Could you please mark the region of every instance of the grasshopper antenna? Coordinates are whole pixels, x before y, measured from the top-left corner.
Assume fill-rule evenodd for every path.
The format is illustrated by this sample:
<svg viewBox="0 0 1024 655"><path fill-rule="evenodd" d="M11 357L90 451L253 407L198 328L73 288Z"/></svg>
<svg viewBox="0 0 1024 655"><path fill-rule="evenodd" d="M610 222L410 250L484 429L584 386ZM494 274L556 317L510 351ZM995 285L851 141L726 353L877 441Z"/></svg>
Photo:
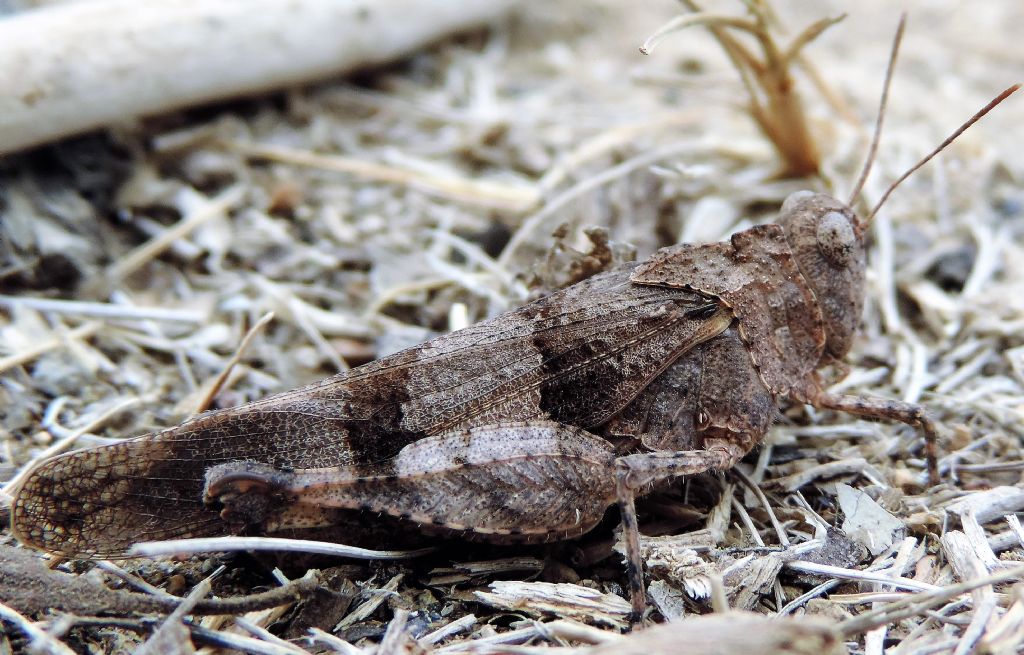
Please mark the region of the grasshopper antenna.
<svg viewBox="0 0 1024 655"><path fill-rule="evenodd" d="M936 148L914 165L895 181L891 184L868 215L864 223L868 225L894 190L905 180L929 161L964 132L1008 97L1021 88L1021 84L1017 83L1006 89L975 114L948 137Z"/></svg>
<svg viewBox="0 0 1024 655"><path fill-rule="evenodd" d="M883 122L896 61L907 21L907 12L902 12L893 42L883 85L883 89L877 114L872 139L867 156L859 177L851 192L847 205L852 206L857 199L863 188L875 159L881 134Z"/></svg>

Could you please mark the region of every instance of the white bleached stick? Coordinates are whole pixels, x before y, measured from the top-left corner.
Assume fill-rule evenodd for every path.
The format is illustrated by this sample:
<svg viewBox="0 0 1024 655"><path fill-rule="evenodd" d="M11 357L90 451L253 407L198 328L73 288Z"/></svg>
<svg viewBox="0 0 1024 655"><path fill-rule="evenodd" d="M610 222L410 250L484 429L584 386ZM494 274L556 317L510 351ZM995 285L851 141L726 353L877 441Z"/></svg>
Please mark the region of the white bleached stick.
<svg viewBox="0 0 1024 655"><path fill-rule="evenodd" d="M297 0L164 0L155 3L132 0L90 0L49 6L0 18L0 69L8 73L0 77L0 155L128 119L225 98L263 92L390 61L450 33L493 22L519 3L508 0Z"/></svg>

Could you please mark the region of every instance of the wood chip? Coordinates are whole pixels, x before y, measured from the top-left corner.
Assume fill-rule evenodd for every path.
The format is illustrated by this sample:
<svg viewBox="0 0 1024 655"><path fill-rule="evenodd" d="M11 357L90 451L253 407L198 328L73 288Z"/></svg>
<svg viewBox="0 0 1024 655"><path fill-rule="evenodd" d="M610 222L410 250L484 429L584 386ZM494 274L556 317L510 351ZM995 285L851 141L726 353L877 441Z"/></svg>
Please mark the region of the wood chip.
<svg viewBox="0 0 1024 655"><path fill-rule="evenodd" d="M808 617L775 619L747 612L729 612L723 614L695 617L635 632L625 639L603 646L577 651L579 655L667 655L684 652L688 655L747 655L753 652L786 655L838 655L847 653L844 643L834 624L822 619Z"/></svg>
<svg viewBox="0 0 1024 655"><path fill-rule="evenodd" d="M553 615L619 628L627 627L626 618L630 611L630 604L620 596L604 593L580 585L565 583L499 581L491 583L489 592L477 591L473 595L486 604L506 610L523 612L532 616Z"/></svg>

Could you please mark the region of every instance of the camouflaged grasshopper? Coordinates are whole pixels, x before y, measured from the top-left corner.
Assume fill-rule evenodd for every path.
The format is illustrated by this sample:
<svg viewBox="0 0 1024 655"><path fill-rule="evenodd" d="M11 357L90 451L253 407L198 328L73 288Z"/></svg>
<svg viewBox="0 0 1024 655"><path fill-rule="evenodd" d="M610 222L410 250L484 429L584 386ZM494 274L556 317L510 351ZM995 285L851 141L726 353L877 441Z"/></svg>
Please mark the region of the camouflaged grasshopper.
<svg viewBox="0 0 1024 655"><path fill-rule="evenodd" d="M664 247L645 262L626 264L504 314L323 381L239 407L202 414L176 427L112 445L57 456L36 466L17 489L11 513L13 531L25 544L68 557L118 558L137 541L244 533L292 536L330 528L349 544L408 531L450 535L497 543L540 542L572 538L592 530L612 504L619 503L625 530L633 607L638 613L645 607L634 499L657 481L732 466L762 440L775 415L779 397L863 416L906 422L924 430L933 480L935 427L919 406L885 399L830 395L816 371L848 353L863 307L867 221L859 219L848 204L822 194L801 191L787 198L776 223L752 227L721 243ZM961 131L1017 88L1012 87L972 119Z"/></svg>

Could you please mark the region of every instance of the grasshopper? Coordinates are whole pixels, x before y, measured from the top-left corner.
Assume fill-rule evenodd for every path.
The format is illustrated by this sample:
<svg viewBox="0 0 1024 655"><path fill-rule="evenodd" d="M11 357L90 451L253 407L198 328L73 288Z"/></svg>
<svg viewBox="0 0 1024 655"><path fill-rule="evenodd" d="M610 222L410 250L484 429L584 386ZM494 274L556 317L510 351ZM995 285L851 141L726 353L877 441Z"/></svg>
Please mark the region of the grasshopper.
<svg viewBox="0 0 1024 655"><path fill-rule="evenodd" d="M740 231L722 243L675 245L658 251L651 257L593 277L504 314L317 383L241 406L202 414L175 427L115 444L56 456L37 465L16 489L11 516L13 533L25 544L67 557L119 558L137 541L232 534L291 535L332 528L350 543L389 530L446 535L503 544L571 539L590 531L616 502L621 510L633 610L643 612L645 600L634 499L660 480L732 467L764 438L781 398L871 418L901 421L923 430L932 481L937 478L934 447L937 427L920 406L886 399L829 394L818 370L849 353L864 301L867 221L850 209L861 183L847 204L821 193L798 192L786 199L776 222ZM960 129L966 128L1014 90L1013 86Z"/></svg>

